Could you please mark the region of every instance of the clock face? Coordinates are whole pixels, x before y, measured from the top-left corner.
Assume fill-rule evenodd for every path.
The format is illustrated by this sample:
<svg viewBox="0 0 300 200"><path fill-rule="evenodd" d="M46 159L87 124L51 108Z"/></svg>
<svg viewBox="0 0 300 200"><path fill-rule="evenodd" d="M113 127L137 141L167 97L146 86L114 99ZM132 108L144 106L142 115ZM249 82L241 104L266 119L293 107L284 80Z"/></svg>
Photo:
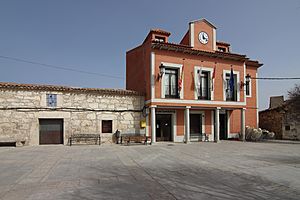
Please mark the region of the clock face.
<svg viewBox="0 0 300 200"><path fill-rule="evenodd" d="M200 42L203 44L207 44L208 42L208 38L209 40L208 34L205 32L200 32L198 37Z"/></svg>

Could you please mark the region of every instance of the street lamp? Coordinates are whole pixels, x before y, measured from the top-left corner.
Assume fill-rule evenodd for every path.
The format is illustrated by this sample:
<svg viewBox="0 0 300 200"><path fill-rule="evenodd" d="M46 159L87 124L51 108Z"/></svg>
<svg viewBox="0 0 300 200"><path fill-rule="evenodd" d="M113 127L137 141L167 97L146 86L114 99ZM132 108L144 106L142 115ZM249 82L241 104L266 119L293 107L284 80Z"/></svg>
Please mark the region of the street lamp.
<svg viewBox="0 0 300 200"><path fill-rule="evenodd" d="M242 81L241 82L241 87L248 86L249 86L251 76L249 75L251 74L247 74L245 78L246 78L245 83Z"/></svg>
<svg viewBox="0 0 300 200"><path fill-rule="evenodd" d="M165 72L165 68L163 64L162 63L159 67L160 71L159 74L159 78L163 78L162 77Z"/></svg>

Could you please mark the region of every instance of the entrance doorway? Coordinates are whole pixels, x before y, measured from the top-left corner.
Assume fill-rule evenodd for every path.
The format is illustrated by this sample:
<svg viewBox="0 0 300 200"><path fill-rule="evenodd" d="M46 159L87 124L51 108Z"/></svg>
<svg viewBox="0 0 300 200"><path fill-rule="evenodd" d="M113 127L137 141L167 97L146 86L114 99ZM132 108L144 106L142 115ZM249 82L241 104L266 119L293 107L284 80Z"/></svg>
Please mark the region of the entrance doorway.
<svg viewBox="0 0 300 200"><path fill-rule="evenodd" d="M202 114L190 114L190 139L193 140L201 141L202 139Z"/></svg>
<svg viewBox="0 0 300 200"><path fill-rule="evenodd" d="M63 119L39 119L39 125L40 129L39 134L39 143L40 145L45 144L63 144Z"/></svg>
<svg viewBox="0 0 300 200"><path fill-rule="evenodd" d="M228 139L227 122L227 112L225 111L224 113L220 113L219 118L220 128L219 126L220 130L219 129L220 136L220 140L226 140Z"/></svg>
<svg viewBox="0 0 300 200"><path fill-rule="evenodd" d="M156 141L172 141L172 137L171 132L172 132L171 125L171 121L172 115L170 114L157 114L156 117Z"/></svg>

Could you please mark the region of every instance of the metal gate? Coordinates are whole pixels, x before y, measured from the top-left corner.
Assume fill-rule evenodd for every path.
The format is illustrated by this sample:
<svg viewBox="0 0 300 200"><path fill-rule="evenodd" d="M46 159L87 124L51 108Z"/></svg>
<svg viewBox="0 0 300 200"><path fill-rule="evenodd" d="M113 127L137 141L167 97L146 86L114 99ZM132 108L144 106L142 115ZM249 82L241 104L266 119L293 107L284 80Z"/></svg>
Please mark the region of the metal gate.
<svg viewBox="0 0 300 200"><path fill-rule="evenodd" d="M39 119L39 125L40 129L39 134L39 144L63 144L63 119Z"/></svg>

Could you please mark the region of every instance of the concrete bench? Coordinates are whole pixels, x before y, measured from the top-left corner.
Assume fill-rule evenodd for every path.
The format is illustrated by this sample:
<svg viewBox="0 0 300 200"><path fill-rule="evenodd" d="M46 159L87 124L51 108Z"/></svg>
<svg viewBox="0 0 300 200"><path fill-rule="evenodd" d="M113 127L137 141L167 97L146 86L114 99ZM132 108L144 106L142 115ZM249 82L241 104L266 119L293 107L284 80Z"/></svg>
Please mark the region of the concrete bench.
<svg viewBox="0 0 300 200"><path fill-rule="evenodd" d="M94 140L96 145L98 144L101 145L101 138L100 134L74 134L69 138L70 144L71 147L74 140L77 141L85 140L86 143L87 141L88 140Z"/></svg>

